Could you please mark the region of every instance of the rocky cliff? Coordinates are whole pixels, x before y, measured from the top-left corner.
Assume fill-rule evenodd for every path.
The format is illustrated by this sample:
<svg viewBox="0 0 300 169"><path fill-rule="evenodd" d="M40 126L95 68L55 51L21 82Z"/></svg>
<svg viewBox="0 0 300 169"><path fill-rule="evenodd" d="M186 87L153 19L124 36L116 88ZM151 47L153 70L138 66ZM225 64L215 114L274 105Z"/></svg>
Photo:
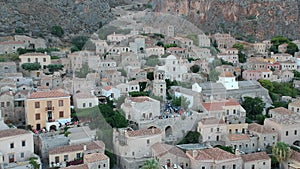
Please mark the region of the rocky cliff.
<svg viewBox="0 0 300 169"><path fill-rule="evenodd" d="M300 0L152 0L155 11L170 13L176 15L181 15L193 23L205 32L229 32L239 37L249 38L253 40L252 36L256 36L259 39L264 39L269 38L275 35L283 35L292 38L299 38L300 34L299 26L300 26L299 20Z"/></svg>

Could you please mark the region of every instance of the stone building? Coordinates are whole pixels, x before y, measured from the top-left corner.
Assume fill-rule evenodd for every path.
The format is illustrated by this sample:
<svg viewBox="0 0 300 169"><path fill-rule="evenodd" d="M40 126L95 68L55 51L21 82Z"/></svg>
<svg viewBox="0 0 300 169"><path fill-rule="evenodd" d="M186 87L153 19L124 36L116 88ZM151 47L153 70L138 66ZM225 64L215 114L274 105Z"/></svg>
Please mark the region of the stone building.
<svg viewBox="0 0 300 169"><path fill-rule="evenodd" d="M204 34L200 34L198 35L199 45L201 47L210 47L210 42L211 44L210 40L209 36L208 36Z"/></svg>
<svg viewBox="0 0 300 169"><path fill-rule="evenodd" d="M149 97L142 96L138 97L130 97L126 98L124 102L121 106L121 109L124 111L126 119L130 121L137 122L148 120L150 120L156 117L160 116L160 102L157 100L151 98Z"/></svg>
<svg viewBox="0 0 300 169"><path fill-rule="evenodd" d="M13 53L17 53L17 49L21 48L24 49L25 49L26 46L24 42L13 41L9 41L7 42L0 42L0 54L6 54Z"/></svg>
<svg viewBox="0 0 300 169"><path fill-rule="evenodd" d="M190 164L191 162L190 168L195 169L208 169L212 168L223 169L238 169L242 168L243 162L241 157L230 153L218 148L208 148L206 149L194 150L190 150L186 152L187 155L190 159Z"/></svg>
<svg viewBox="0 0 300 169"><path fill-rule="evenodd" d="M201 134L202 138L202 142L217 142L225 140L226 130L226 124L223 119L219 119L214 117L209 117L211 118L204 118L200 120L198 124L197 131Z"/></svg>
<svg viewBox="0 0 300 169"><path fill-rule="evenodd" d="M25 53L27 54L23 54L19 56L20 62L20 66L25 63L40 63L41 67L41 69L46 69L49 64L51 64L51 61L50 56L42 53Z"/></svg>
<svg viewBox="0 0 300 169"><path fill-rule="evenodd" d="M271 169L271 159L266 152L256 152L258 153L245 154L241 155L241 156L243 160L243 168L246 169L256 169L254 168L263 169Z"/></svg>
<svg viewBox="0 0 300 169"><path fill-rule="evenodd" d="M6 73L17 73L17 67L15 62L0 62L0 78L3 78Z"/></svg>
<svg viewBox="0 0 300 169"><path fill-rule="evenodd" d="M117 163L121 169L137 169L142 167L145 161L152 158L151 152L151 148L154 144L159 143L162 141L162 132L161 130L156 128L151 128L153 129L147 129L135 130L135 131L128 129L114 129L113 134L114 152L116 155L117 159Z"/></svg>
<svg viewBox="0 0 300 169"><path fill-rule="evenodd" d="M164 101L166 98L166 87L165 76L165 72L162 70L155 70L154 72L153 89L153 95L158 96L163 98Z"/></svg>
<svg viewBox="0 0 300 169"><path fill-rule="evenodd" d="M238 134L234 133L235 134L227 134L225 144L227 145L225 146L230 146L235 150L237 150L245 153L249 153L256 152L258 149L258 144L257 139L258 141L258 136L254 135L251 135L239 133Z"/></svg>

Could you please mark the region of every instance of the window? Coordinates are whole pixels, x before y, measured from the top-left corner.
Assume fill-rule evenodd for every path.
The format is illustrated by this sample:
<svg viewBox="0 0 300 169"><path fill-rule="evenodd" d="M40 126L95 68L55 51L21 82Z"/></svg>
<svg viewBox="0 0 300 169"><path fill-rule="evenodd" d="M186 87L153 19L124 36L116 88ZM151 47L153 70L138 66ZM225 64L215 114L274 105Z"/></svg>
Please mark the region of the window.
<svg viewBox="0 0 300 169"><path fill-rule="evenodd" d="M205 166L202 166L202 169L205 169Z"/></svg>
<svg viewBox="0 0 300 169"><path fill-rule="evenodd" d="M101 168L101 165L98 165L98 168Z"/></svg>
<svg viewBox="0 0 300 169"><path fill-rule="evenodd" d="M59 116L60 118L64 117L64 112L62 111L59 112Z"/></svg>
<svg viewBox="0 0 300 169"><path fill-rule="evenodd" d="M35 108L40 108L40 102L35 102Z"/></svg>
<svg viewBox="0 0 300 169"><path fill-rule="evenodd" d="M1 107L4 107L5 103L3 102L1 102Z"/></svg>
<svg viewBox="0 0 300 169"><path fill-rule="evenodd" d="M40 120L40 114L38 113L39 114L35 114L35 118L36 120Z"/></svg>
<svg viewBox="0 0 300 169"><path fill-rule="evenodd" d="M38 58L35 58L35 62L38 63Z"/></svg>
<svg viewBox="0 0 300 169"><path fill-rule="evenodd" d="M76 156L77 159L81 158L81 153L77 153Z"/></svg>
<svg viewBox="0 0 300 169"><path fill-rule="evenodd" d="M55 163L59 163L60 161L59 160L59 156L56 156L55 159Z"/></svg>
<svg viewBox="0 0 300 169"><path fill-rule="evenodd" d="M86 107L86 105L87 104L83 103L83 107Z"/></svg>
<svg viewBox="0 0 300 169"><path fill-rule="evenodd" d="M213 132L213 128L211 128L211 132Z"/></svg>
<svg viewBox="0 0 300 169"><path fill-rule="evenodd" d="M286 136L288 136L288 131L286 131Z"/></svg>
<svg viewBox="0 0 300 169"><path fill-rule="evenodd" d="M217 128L217 132L219 132L219 128Z"/></svg>
<svg viewBox="0 0 300 169"><path fill-rule="evenodd" d="M21 153L20 154L20 158L24 158L25 154L24 156L24 152L23 152Z"/></svg>
<svg viewBox="0 0 300 169"><path fill-rule="evenodd" d="M233 165L233 169L236 169L236 165L234 163Z"/></svg>
<svg viewBox="0 0 300 169"><path fill-rule="evenodd" d="M46 58L43 58L43 62L46 62Z"/></svg>
<svg viewBox="0 0 300 169"><path fill-rule="evenodd" d="M24 139L22 142L22 147L25 147L26 145L26 141Z"/></svg>
<svg viewBox="0 0 300 169"><path fill-rule="evenodd" d="M14 148L14 143L11 143L10 146L11 149Z"/></svg>
<svg viewBox="0 0 300 169"><path fill-rule="evenodd" d="M263 162L263 166L264 165L267 163Z"/></svg>
<svg viewBox="0 0 300 169"><path fill-rule="evenodd" d="M103 167L107 166L105 165L107 164L103 164Z"/></svg>
<svg viewBox="0 0 300 169"><path fill-rule="evenodd" d="M136 155L134 154L136 153L132 152L132 156Z"/></svg>
<svg viewBox="0 0 300 169"><path fill-rule="evenodd" d="M6 106L9 107L10 106L10 102L6 102Z"/></svg>
<svg viewBox="0 0 300 169"><path fill-rule="evenodd" d="M147 144L150 144L150 140L148 138L147 140Z"/></svg>
<svg viewBox="0 0 300 169"><path fill-rule="evenodd" d="M28 57L27 62L31 62L30 57L29 59Z"/></svg>
<svg viewBox="0 0 300 169"><path fill-rule="evenodd" d="M63 105L63 100L59 100L59 107L62 107Z"/></svg>
<svg viewBox="0 0 300 169"><path fill-rule="evenodd" d="M252 165L251 169L255 169L255 165Z"/></svg>
<svg viewBox="0 0 300 169"><path fill-rule="evenodd" d="M89 103L89 107L92 107L92 103Z"/></svg>
<svg viewBox="0 0 300 169"><path fill-rule="evenodd" d="M294 135L297 135L297 130L295 130L294 133Z"/></svg>
<svg viewBox="0 0 300 169"><path fill-rule="evenodd" d="M67 161L68 159L68 155L64 155L64 161Z"/></svg>
<svg viewBox="0 0 300 169"><path fill-rule="evenodd" d="M226 167L224 166L222 166L222 169L226 169Z"/></svg>

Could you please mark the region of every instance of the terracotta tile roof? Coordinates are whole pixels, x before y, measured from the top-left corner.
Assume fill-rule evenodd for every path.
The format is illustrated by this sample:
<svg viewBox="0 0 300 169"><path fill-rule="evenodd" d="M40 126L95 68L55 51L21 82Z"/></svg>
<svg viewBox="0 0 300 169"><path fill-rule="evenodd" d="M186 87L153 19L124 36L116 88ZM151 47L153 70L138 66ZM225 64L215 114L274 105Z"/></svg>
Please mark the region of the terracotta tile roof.
<svg viewBox="0 0 300 169"><path fill-rule="evenodd" d="M50 58L50 56L43 53L25 53L27 54L23 54L18 57L27 56L49 56Z"/></svg>
<svg viewBox="0 0 300 169"><path fill-rule="evenodd" d="M258 153L253 153L241 155L242 158L244 162L256 161L265 160L270 160L270 157L265 153L267 152L256 152Z"/></svg>
<svg viewBox="0 0 300 169"><path fill-rule="evenodd" d="M210 102L206 102L202 103L202 106L208 111L213 111L224 110L224 106L239 106L240 104L234 99L230 99L226 101L220 101Z"/></svg>
<svg viewBox="0 0 300 169"><path fill-rule="evenodd" d="M9 137L19 135L31 133L29 131L21 129L7 129L5 130L0 130L0 138Z"/></svg>
<svg viewBox="0 0 300 169"><path fill-rule="evenodd" d="M91 153L93 154L88 154L84 155L84 161L89 162L87 163L92 163L105 160L109 159L109 157L102 153Z"/></svg>
<svg viewBox="0 0 300 169"><path fill-rule="evenodd" d="M221 149L217 148L207 148L209 149L198 150L188 151L189 156L195 159L196 160L213 160L220 161L224 160L235 159L239 158L239 157L235 155ZM193 157L193 151L196 151L197 156L195 157Z"/></svg>
<svg viewBox="0 0 300 169"><path fill-rule="evenodd" d="M143 129L132 131L127 131L128 136L131 137L145 136L156 135L161 134L161 130L157 128L153 129Z"/></svg>
<svg viewBox="0 0 300 169"><path fill-rule="evenodd" d="M228 72L224 72L218 76L223 77L236 77L232 74L234 73Z"/></svg>
<svg viewBox="0 0 300 169"><path fill-rule="evenodd" d="M86 164L83 164L79 165L74 165L66 167L60 168L61 169L89 169L88 165Z"/></svg>
<svg viewBox="0 0 300 169"><path fill-rule="evenodd" d="M88 150L103 149L104 152L105 144L101 141L93 141L93 142L77 144L73 145L70 145L60 146L53 149L49 150L49 154L58 154L70 152L79 151L84 151L84 145L86 145L86 149Z"/></svg>
<svg viewBox="0 0 300 169"><path fill-rule="evenodd" d="M283 107L277 107L279 108L271 109L270 111L278 114L285 115L290 115L295 113L293 112L292 111L287 109Z"/></svg>
<svg viewBox="0 0 300 169"><path fill-rule="evenodd" d="M246 140L250 140L249 136L245 134L228 134L227 137L230 141L237 141Z"/></svg>
<svg viewBox="0 0 300 169"><path fill-rule="evenodd" d="M208 118L204 118L200 120L201 123L205 125L216 124L226 124L223 119L219 119L214 117L210 117Z"/></svg>
<svg viewBox="0 0 300 169"><path fill-rule="evenodd" d="M162 156L168 153L172 154L178 157L188 158L187 156L182 150L175 146L166 144L158 143L156 143L151 147L153 151L152 151L154 156L156 157L157 156Z"/></svg>
<svg viewBox="0 0 300 169"><path fill-rule="evenodd" d="M300 100L296 100L296 101L289 103L289 107L290 106L300 107Z"/></svg>
<svg viewBox="0 0 300 169"><path fill-rule="evenodd" d="M141 96L137 97L133 97L127 98L133 102L141 102L150 101L150 98L145 96Z"/></svg>
<svg viewBox="0 0 300 169"><path fill-rule="evenodd" d="M300 153L293 150L292 149L290 159L296 161L300 163Z"/></svg>
<svg viewBox="0 0 300 169"><path fill-rule="evenodd" d="M29 97L27 98L30 99L44 98L48 98L63 97L67 97L71 95L68 94L63 92L57 91L40 91L42 92L37 92L31 93Z"/></svg>
<svg viewBox="0 0 300 169"><path fill-rule="evenodd" d="M105 85L104 90L108 91L112 89L112 87L110 86L106 86Z"/></svg>
<svg viewBox="0 0 300 169"><path fill-rule="evenodd" d="M249 131L253 131L259 133L277 133L277 132L271 129L267 128L262 125L256 123L252 123L248 125L248 129Z"/></svg>
<svg viewBox="0 0 300 169"><path fill-rule="evenodd" d="M98 97L92 95L89 93L76 93L74 96L75 98L80 99L96 98Z"/></svg>

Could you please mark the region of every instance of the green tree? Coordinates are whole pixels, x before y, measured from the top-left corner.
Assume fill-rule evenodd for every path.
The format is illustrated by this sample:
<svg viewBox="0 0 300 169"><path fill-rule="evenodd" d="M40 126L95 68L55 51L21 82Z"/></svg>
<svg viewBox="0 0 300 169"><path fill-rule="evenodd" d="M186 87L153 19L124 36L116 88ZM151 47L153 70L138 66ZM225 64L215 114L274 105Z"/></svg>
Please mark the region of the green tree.
<svg viewBox="0 0 300 169"><path fill-rule="evenodd" d="M164 45L164 43L160 41L159 41L155 44L158 46L159 46L163 47Z"/></svg>
<svg viewBox="0 0 300 169"><path fill-rule="evenodd" d="M65 67L61 64L49 64L47 67L50 73L51 72L52 73L56 71L63 70L63 67Z"/></svg>
<svg viewBox="0 0 300 169"><path fill-rule="evenodd" d="M263 79L261 79L257 81L259 82L259 83L270 92L272 92L274 90L274 86L272 82L269 80Z"/></svg>
<svg viewBox="0 0 300 169"><path fill-rule="evenodd" d="M186 97L182 96L178 97L173 97L172 101L172 105L177 106L181 106L181 108L184 108L182 109L187 110L190 103L187 99Z"/></svg>
<svg viewBox="0 0 300 169"><path fill-rule="evenodd" d="M247 59L246 53L245 55L242 51L238 51L238 59L240 63L244 63L248 60Z"/></svg>
<svg viewBox="0 0 300 169"><path fill-rule="evenodd" d="M200 140L201 134L199 132L195 131L189 131L187 134L178 144L188 144L195 143L199 143L199 138Z"/></svg>
<svg viewBox="0 0 300 169"><path fill-rule="evenodd" d="M62 27L57 25L53 26L51 28L51 34L55 35L59 37L62 37L64 35L64 31Z"/></svg>
<svg viewBox="0 0 300 169"><path fill-rule="evenodd" d="M190 70L194 73L198 73L200 70L200 66L198 65L194 65L190 67Z"/></svg>
<svg viewBox="0 0 300 169"><path fill-rule="evenodd" d="M93 72L89 67L87 63L83 63L85 64L82 64L82 66L79 71L80 72L76 72L76 76L80 78L85 78L87 74Z"/></svg>
<svg viewBox="0 0 300 169"><path fill-rule="evenodd" d="M15 29L15 33L18 34L23 34L25 32L25 28L23 27L16 27Z"/></svg>
<svg viewBox="0 0 300 169"><path fill-rule="evenodd" d="M287 53L288 53L294 56L294 53L299 51L298 46L295 44L291 42L288 43L286 54Z"/></svg>
<svg viewBox="0 0 300 169"><path fill-rule="evenodd" d="M256 115L258 115L262 114L263 110L264 110L265 104L260 98L256 97L255 98L249 97L244 97L244 101L242 103L242 107L246 110L247 116L251 119L256 119Z"/></svg>
<svg viewBox="0 0 300 169"><path fill-rule="evenodd" d="M39 165L36 161L36 158L35 157L31 157L29 160L29 164L34 168L32 169L39 169L40 167L40 163Z"/></svg>
<svg viewBox="0 0 300 169"><path fill-rule="evenodd" d="M244 45L239 43L237 43L233 45L233 48L235 48L239 50L240 51L244 50Z"/></svg>
<svg viewBox="0 0 300 169"><path fill-rule="evenodd" d="M147 72L147 79L151 80L150 81L154 80L154 72Z"/></svg>
<svg viewBox="0 0 300 169"><path fill-rule="evenodd" d="M283 167L283 162L287 161L290 157L291 153L291 151L289 147L286 143L282 142L278 142L273 146L272 151L272 153L276 158L280 164L280 168L282 169Z"/></svg>
<svg viewBox="0 0 300 169"><path fill-rule="evenodd" d="M160 65L161 63L159 59L157 58L147 58L145 65L152 67L155 67L156 65Z"/></svg>
<svg viewBox="0 0 300 169"><path fill-rule="evenodd" d="M154 159L150 159L152 160L147 160L144 164L141 169L159 169L159 165L157 161Z"/></svg>
<svg viewBox="0 0 300 169"><path fill-rule="evenodd" d="M75 36L77 37L73 37L71 41L73 46L74 48L75 46L78 50L82 50L84 46L88 40L88 37L86 36Z"/></svg>
<svg viewBox="0 0 300 169"><path fill-rule="evenodd" d="M41 66L39 63L24 63L21 65L22 69L29 71L38 70L42 67Z"/></svg>
<svg viewBox="0 0 300 169"><path fill-rule="evenodd" d="M216 82L217 81L220 74L219 72L214 69L210 71L208 75L208 77L209 81Z"/></svg>

